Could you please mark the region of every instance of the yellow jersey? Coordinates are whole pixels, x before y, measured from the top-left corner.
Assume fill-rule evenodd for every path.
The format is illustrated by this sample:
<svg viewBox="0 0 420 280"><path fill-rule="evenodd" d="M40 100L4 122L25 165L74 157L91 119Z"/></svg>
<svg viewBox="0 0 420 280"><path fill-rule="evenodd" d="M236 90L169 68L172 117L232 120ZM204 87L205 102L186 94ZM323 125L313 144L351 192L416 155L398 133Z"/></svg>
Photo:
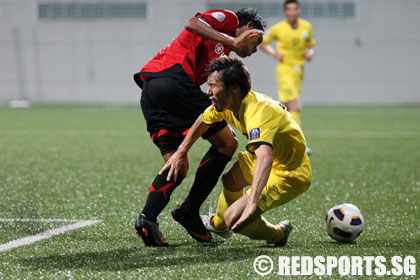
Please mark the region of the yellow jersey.
<svg viewBox="0 0 420 280"><path fill-rule="evenodd" d="M294 65L298 65L302 66L305 62L305 58L304 56L307 48L315 46L315 41L312 35L312 26L308 21L298 18L298 28L293 28L286 20L278 23L271 27L268 31L268 35L264 36L263 41L264 44L269 44L272 40L276 40L276 46L278 52L284 55L282 63Z"/></svg>
<svg viewBox="0 0 420 280"><path fill-rule="evenodd" d="M306 151L306 141L300 127L289 113L284 105L277 101L273 100L269 97L251 90L248 94L242 101L239 114L235 115L233 111L229 110L225 110L219 113L213 106L209 106L204 112L201 120L208 125L225 120L232 126L240 130L248 139L247 150L253 154L257 145L264 144L270 145L273 150L273 165L283 170L292 170L300 166L305 155Z"/></svg>

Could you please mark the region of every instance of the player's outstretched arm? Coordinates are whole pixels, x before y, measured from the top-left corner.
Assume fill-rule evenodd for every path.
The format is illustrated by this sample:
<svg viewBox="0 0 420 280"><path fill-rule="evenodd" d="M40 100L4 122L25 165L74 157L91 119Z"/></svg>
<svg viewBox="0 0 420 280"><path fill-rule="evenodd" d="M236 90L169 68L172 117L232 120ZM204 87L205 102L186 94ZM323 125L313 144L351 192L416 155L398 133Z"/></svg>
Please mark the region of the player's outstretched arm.
<svg viewBox="0 0 420 280"><path fill-rule="evenodd" d="M251 221L257 209L257 203L260 195L262 191L268 180L272 167L273 160L272 155L272 146L262 144L255 150L255 154L257 158L256 163L254 175L252 184L251 193L246 206L240 217L232 227L232 231L239 231Z"/></svg>
<svg viewBox="0 0 420 280"><path fill-rule="evenodd" d="M223 44L226 45L232 46L234 42L234 38L233 37L226 34L218 31L214 29L206 22L204 18L200 17L190 17L186 22L184 28L189 31L206 39L212 40Z"/></svg>
<svg viewBox="0 0 420 280"><path fill-rule="evenodd" d="M159 173L160 175L164 172L169 169L169 172L167 178L167 182L173 177L176 182L178 174L180 174L185 177L186 177L188 170L188 152L197 139L203 135L207 131L208 127L202 120L202 114L201 114L190 129L187 135L177 150L169 159Z"/></svg>
<svg viewBox="0 0 420 280"><path fill-rule="evenodd" d="M262 43L260 45L260 49L264 52L271 56L277 60L281 62L283 59L283 57L284 55L278 52L273 48L269 45Z"/></svg>

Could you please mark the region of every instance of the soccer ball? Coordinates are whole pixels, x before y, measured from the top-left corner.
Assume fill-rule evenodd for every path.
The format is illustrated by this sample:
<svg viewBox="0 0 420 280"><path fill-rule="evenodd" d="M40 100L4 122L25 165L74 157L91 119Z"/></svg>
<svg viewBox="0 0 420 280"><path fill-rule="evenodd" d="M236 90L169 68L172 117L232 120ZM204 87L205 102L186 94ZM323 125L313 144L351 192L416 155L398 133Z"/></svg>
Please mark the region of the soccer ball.
<svg viewBox="0 0 420 280"><path fill-rule="evenodd" d="M329 210L326 216L325 220L326 230L329 236L335 240L339 242L348 243L353 241L360 235L363 230L364 224L364 219L361 212L355 205L347 203L342 203L336 205Z"/></svg>

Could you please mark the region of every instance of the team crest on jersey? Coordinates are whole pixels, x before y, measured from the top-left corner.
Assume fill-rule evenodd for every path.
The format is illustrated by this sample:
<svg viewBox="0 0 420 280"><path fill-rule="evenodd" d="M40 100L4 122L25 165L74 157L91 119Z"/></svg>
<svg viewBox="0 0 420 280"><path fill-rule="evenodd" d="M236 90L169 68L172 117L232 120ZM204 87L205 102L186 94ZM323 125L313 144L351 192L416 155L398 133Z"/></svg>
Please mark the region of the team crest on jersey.
<svg viewBox="0 0 420 280"><path fill-rule="evenodd" d="M224 20L226 16L223 12L213 12L212 15L214 18L220 22L224 21Z"/></svg>
<svg viewBox="0 0 420 280"><path fill-rule="evenodd" d="M308 38L308 34L305 30L303 33L302 31L302 38L305 40L309 39Z"/></svg>
<svg viewBox="0 0 420 280"><path fill-rule="evenodd" d="M215 53L218 54L222 54L224 50L224 48L223 44L219 43L215 46Z"/></svg>
<svg viewBox="0 0 420 280"><path fill-rule="evenodd" d="M250 131L250 135L249 139L252 140L256 139L260 137L260 130L259 128L255 128Z"/></svg>

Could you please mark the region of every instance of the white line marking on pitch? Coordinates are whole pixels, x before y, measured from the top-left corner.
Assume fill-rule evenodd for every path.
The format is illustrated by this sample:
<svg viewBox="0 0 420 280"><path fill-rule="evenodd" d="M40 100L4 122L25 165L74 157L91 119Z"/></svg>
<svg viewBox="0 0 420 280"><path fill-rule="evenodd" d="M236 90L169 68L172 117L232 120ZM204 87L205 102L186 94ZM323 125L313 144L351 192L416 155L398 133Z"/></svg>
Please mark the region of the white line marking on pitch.
<svg viewBox="0 0 420 280"><path fill-rule="evenodd" d="M84 227L93 225L101 222L101 220L83 220L75 223L51 230L35 235L11 241L5 244L0 245L0 252L2 252L15 248L22 246L28 245L51 237L56 235L63 234L69 231ZM21 221L24 222L36 221L51 222L64 222L73 221L75 220L55 219L0 219L0 221L7 222Z"/></svg>
<svg viewBox="0 0 420 280"><path fill-rule="evenodd" d="M29 218L15 219L10 219L0 218L0 222L47 222L77 222L82 220L68 219L33 219Z"/></svg>

